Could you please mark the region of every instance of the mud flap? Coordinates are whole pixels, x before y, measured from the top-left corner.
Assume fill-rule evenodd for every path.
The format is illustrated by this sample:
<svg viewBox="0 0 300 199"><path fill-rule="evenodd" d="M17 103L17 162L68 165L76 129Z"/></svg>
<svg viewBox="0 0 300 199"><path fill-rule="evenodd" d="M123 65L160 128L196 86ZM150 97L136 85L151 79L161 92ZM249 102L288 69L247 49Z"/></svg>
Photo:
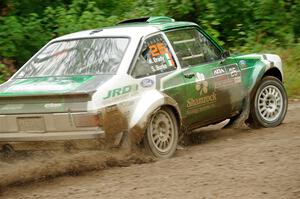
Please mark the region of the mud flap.
<svg viewBox="0 0 300 199"><path fill-rule="evenodd" d="M111 147L115 147L119 145L120 144L123 137L124 133L128 131L128 123L127 119L123 113L121 112L117 106L106 107L103 117L103 128L105 132L105 138L106 146L110 148Z"/></svg>
<svg viewBox="0 0 300 199"><path fill-rule="evenodd" d="M237 129L242 128L249 128L246 122L249 117L251 104L250 99L251 98L249 94L248 93L244 100L243 104L242 111L239 115L235 117L230 119L229 123L225 126L222 128L233 128Z"/></svg>

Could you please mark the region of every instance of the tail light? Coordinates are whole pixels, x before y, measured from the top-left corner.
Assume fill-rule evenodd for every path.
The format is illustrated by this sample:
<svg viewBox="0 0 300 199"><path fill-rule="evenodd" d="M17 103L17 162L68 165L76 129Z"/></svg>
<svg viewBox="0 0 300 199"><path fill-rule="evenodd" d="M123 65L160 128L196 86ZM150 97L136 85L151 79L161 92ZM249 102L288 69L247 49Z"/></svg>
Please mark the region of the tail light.
<svg viewBox="0 0 300 199"><path fill-rule="evenodd" d="M72 114L73 120L74 123L76 127L97 127L102 126L102 118L100 113L96 114L86 113L81 113L79 114Z"/></svg>

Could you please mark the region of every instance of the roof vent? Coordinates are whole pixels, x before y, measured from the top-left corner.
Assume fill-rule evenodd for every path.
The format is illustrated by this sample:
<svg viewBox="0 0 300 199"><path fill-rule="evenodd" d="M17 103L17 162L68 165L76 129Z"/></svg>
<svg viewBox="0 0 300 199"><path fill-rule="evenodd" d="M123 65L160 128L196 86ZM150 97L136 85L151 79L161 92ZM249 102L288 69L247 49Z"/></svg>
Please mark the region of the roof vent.
<svg viewBox="0 0 300 199"><path fill-rule="evenodd" d="M151 17L144 17L132 19L125 20L118 23L119 24L136 23L159 23L168 22L172 22L176 21L172 18L164 16L153 16Z"/></svg>
<svg viewBox="0 0 300 199"><path fill-rule="evenodd" d="M154 17L150 17L147 21L147 23L155 23L170 22L174 22L176 21L172 18L164 16L152 16Z"/></svg>

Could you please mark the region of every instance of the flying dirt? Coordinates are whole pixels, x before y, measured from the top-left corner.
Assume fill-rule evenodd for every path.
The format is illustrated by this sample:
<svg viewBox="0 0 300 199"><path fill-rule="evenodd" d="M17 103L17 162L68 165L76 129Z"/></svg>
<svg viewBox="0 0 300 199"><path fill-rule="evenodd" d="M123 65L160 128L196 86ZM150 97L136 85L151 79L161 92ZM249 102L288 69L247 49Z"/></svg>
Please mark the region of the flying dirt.
<svg viewBox="0 0 300 199"><path fill-rule="evenodd" d="M199 134L194 134L186 139L186 146L177 150L173 158L158 161L139 152L130 155L115 152L87 151L62 153L54 152L33 152L10 157L1 157L0 166L0 176L1 198L65 198L167 198L254 198L269 198L296 199L300 198L300 106L300 102L290 102L286 118L282 125L275 128L259 129L219 129L225 125L224 123L196 130Z"/></svg>

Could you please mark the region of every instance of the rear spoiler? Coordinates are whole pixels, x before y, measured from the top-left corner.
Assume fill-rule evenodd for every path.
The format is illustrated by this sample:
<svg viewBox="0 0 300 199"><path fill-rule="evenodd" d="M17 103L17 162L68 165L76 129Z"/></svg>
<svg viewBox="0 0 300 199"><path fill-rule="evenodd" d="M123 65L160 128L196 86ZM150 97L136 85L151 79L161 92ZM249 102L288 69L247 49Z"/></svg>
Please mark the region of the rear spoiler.
<svg viewBox="0 0 300 199"><path fill-rule="evenodd" d="M22 102L23 103L29 102L32 100L37 100L41 102L57 101L61 102L62 100L65 102L83 102L90 101L94 92L72 92L68 93L62 93L56 94L58 93L48 94L41 94L21 95L14 95L0 96L0 104L18 103Z"/></svg>

